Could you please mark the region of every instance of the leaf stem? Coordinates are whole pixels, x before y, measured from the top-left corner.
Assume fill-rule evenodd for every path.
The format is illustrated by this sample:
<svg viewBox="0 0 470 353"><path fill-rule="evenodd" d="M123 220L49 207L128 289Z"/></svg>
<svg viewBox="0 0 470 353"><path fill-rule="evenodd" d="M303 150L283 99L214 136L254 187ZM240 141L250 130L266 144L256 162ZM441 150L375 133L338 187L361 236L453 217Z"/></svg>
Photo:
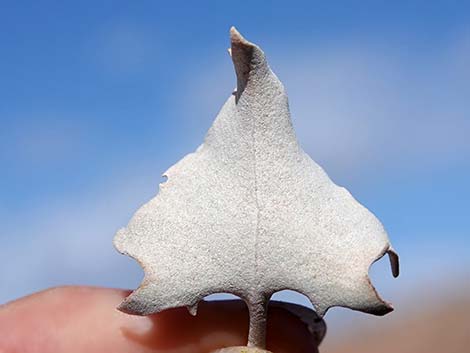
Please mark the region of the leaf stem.
<svg viewBox="0 0 470 353"><path fill-rule="evenodd" d="M247 347L255 347L265 349L266 345L266 327L267 315L268 303L269 299L263 297L248 303L249 317L249 327L248 340Z"/></svg>

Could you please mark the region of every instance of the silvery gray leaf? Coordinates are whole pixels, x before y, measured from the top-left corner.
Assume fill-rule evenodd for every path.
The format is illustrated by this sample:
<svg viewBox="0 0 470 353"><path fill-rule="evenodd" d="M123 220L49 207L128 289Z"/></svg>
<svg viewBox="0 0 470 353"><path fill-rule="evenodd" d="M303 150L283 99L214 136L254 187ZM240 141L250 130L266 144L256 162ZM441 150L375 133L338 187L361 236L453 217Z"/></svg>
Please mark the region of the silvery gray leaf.
<svg viewBox="0 0 470 353"><path fill-rule="evenodd" d="M186 306L192 314L196 314L198 302L207 295L220 292L232 293L242 298L247 303L250 313L248 345L264 348L267 301L273 293L290 288L308 296L320 317L332 306L341 306L378 315L386 314L393 309L378 294L370 282L368 271L372 263L388 252L394 277L398 275L398 256L393 250L382 225L374 215L354 199L347 190L334 184L323 170L299 146L291 121L286 93L282 84L271 70L261 49L246 40L232 27L231 32L231 54L237 77L237 89L226 101L200 147L173 166L164 175L169 179L160 186L158 195L138 210L126 228L119 231L114 240L117 250L137 260L144 269L145 277L141 285L120 305L120 310L131 314L146 315L175 307Z"/></svg>

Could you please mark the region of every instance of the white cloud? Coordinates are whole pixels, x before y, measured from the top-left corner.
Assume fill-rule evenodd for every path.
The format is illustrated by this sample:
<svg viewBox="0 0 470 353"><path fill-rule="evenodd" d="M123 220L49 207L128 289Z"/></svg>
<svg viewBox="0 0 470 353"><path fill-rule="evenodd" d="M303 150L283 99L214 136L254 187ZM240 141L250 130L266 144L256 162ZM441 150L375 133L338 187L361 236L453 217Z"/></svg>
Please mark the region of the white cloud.
<svg viewBox="0 0 470 353"><path fill-rule="evenodd" d="M56 205L48 205L42 209L36 209L32 214L24 215L24 221L8 225L0 238L2 242L2 260L5 265L0 268L0 303L47 287L68 284L88 284L105 286L134 287L138 285L142 275L142 271L135 261L118 253L112 246L112 239L116 230L126 224L135 210L147 200L156 194L159 178L151 173L134 170L136 174L123 172L116 175L116 181L91 190L86 194L71 195Z"/></svg>
<svg viewBox="0 0 470 353"><path fill-rule="evenodd" d="M88 49L88 53L92 55L98 64L108 72L118 75L125 74L131 74L138 72L148 71L150 64L155 65L155 59L158 53L158 41L155 34L150 30L139 25L130 23L113 23L104 26L93 41Z"/></svg>
<svg viewBox="0 0 470 353"><path fill-rule="evenodd" d="M86 132L81 120L75 116L63 116L54 113L42 113L39 115L33 115L26 117L16 117L14 124L6 129L5 134L0 140L0 155L7 160L12 160L16 163L38 166L39 165L43 166L62 162L72 158L77 158L77 155L84 152L87 142L85 138Z"/></svg>

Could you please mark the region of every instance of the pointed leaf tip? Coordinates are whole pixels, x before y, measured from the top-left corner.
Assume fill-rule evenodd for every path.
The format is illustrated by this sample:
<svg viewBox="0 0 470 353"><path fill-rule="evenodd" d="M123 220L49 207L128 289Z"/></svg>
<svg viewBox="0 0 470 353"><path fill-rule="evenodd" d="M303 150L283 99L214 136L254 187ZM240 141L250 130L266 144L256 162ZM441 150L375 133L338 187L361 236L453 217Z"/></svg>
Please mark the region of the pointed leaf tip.
<svg viewBox="0 0 470 353"><path fill-rule="evenodd" d="M195 316L197 315L198 307L198 303L197 303L190 305L186 306L187 309L190 314L190 315Z"/></svg>
<svg viewBox="0 0 470 353"><path fill-rule="evenodd" d="M394 310L393 306L389 303L387 302L383 302L385 303L381 306L379 306L369 309L371 310L364 310L364 312L377 316L383 316L390 313L390 312L394 311Z"/></svg>
<svg viewBox="0 0 470 353"><path fill-rule="evenodd" d="M230 35L232 46L233 44L238 45L253 46L253 44L245 39L240 33L233 25L230 30Z"/></svg>
<svg viewBox="0 0 470 353"><path fill-rule="evenodd" d="M230 32L231 45L230 52L237 76L237 91L239 96L244 89L249 79L250 73L256 69L257 71L261 71L265 69L267 65L263 51L256 45L245 39L238 31L235 27L231 27Z"/></svg>
<svg viewBox="0 0 470 353"><path fill-rule="evenodd" d="M396 252L391 246L387 252L388 253L393 277L398 277L400 272L399 260L399 256L397 252Z"/></svg>

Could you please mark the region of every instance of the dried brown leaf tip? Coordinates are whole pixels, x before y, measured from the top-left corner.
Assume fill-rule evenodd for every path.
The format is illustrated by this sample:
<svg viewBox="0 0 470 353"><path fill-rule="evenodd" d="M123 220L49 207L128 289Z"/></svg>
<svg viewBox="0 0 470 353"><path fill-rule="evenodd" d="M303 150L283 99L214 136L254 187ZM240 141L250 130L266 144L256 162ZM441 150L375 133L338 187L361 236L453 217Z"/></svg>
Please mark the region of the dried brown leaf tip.
<svg viewBox="0 0 470 353"><path fill-rule="evenodd" d="M258 46L244 39L236 29L231 28L231 55L237 77L237 89L224 104L200 147L173 166L164 174L169 179L160 186L158 195L138 210L126 228L119 231L114 240L116 248L122 253L131 256L141 264L145 272L143 283L120 305L120 310L133 314L146 315L170 308L185 306L195 315L198 302L208 294L222 292L234 293L248 304L250 315L248 346L264 348L267 304L272 294L285 288L297 291L309 297L320 317L332 306L341 306L378 315L392 311L391 305L382 300L370 282L368 271L372 263L386 254L390 257L394 277L398 275L398 256L393 250L383 226L375 216L352 197L347 190L334 184L323 170L299 146L291 121L286 93L282 84L269 67L264 53Z"/></svg>

